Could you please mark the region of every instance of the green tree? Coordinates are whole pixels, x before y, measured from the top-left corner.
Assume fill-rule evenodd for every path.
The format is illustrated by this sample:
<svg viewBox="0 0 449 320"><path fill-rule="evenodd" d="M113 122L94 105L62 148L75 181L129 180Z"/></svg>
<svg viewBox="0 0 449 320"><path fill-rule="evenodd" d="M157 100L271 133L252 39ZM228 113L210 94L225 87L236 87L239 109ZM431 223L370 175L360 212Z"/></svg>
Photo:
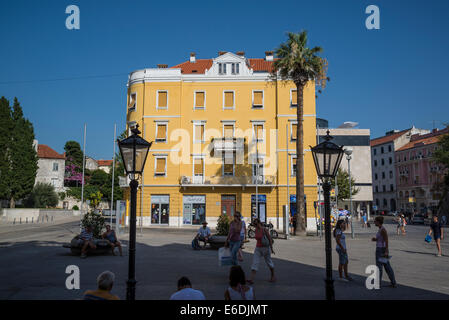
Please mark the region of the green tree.
<svg viewBox="0 0 449 320"><path fill-rule="evenodd" d="M102 193L100 191L96 191L98 192L90 193L88 198L90 201L90 205L92 209L97 209L103 197Z"/></svg>
<svg viewBox="0 0 449 320"><path fill-rule="evenodd" d="M0 199L10 199L11 192L10 188L11 170L10 158L11 150L12 132L14 124L13 125L11 110L8 100L4 96L0 100L0 167Z"/></svg>
<svg viewBox="0 0 449 320"><path fill-rule="evenodd" d="M440 137L438 142L438 146L432 156L433 160L443 167L443 179L440 181L437 180L431 190L436 193L441 195L439 202L438 209L438 214L449 211L449 134L445 134ZM448 129L449 125L446 125L446 129Z"/></svg>
<svg viewBox="0 0 449 320"><path fill-rule="evenodd" d="M52 184L38 182L33 189L26 200L26 207L39 208L56 207L58 203L58 196Z"/></svg>
<svg viewBox="0 0 449 320"><path fill-rule="evenodd" d="M219 218L218 218L216 230L217 231L217 235L227 236L229 232L230 221L229 220L228 216L225 214L221 214Z"/></svg>
<svg viewBox="0 0 449 320"><path fill-rule="evenodd" d="M14 209L16 200L22 199L28 195L34 187L35 179L37 173L38 165L37 166L38 159L34 144L34 132L32 123L24 117L22 109L16 97L13 104L12 117L13 123L12 138L10 148L11 152L9 156L11 168L9 187L10 189L10 207Z"/></svg>
<svg viewBox="0 0 449 320"><path fill-rule="evenodd" d="M310 82L314 81L318 87L324 88L329 79L327 76L327 60L317 55L323 51L321 47L309 48L307 44L307 32L303 31L299 33L288 33L288 40L280 45L276 50L276 55L278 59L274 61L271 75L273 80L292 81L295 83L297 90L297 130L296 149L297 159L296 182L297 215L299 215L298 224L299 230L303 232L306 230L306 221L304 203L304 185L303 122L304 109L303 108L303 94L305 86Z"/></svg>
<svg viewBox="0 0 449 320"><path fill-rule="evenodd" d="M67 164L71 164L72 163L77 166L77 167L82 168L83 152L81 149L80 144L76 141L71 140L66 142L64 148L65 151Z"/></svg>
<svg viewBox="0 0 449 320"><path fill-rule="evenodd" d="M337 199L338 201L343 200L349 200L350 198L349 176L348 172L347 171L340 168L339 167L337 174L337 180L338 190ZM360 190L360 189L355 187L355 181L353 177L351 177L351 184L352 196L356 195ZM332 188L335 188L335 179L331 179L331 184Z"/></svg>
<svg viewBox="0 0 449 320"><path fill-rule="evenodd" d="M92 230L94 238L101 238L102 231L105 226L105 221L104 217L100 214L96 213L92 211L93 212L86 213L83 217L81 223L83 228L85 228L88 226L92 227Z"/></svg>

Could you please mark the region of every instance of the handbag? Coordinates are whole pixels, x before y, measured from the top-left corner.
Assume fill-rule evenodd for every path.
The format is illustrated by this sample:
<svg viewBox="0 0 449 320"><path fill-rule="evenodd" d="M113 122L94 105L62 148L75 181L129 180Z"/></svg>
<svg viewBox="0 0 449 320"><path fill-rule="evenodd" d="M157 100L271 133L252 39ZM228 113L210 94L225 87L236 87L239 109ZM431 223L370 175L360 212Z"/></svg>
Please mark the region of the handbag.
<svg viewBox="0 0 449 320"><path fill-rule="evenodd" d="M225 247L221 247L218 251L218 254L219 266L227 266L232 265L232 259L230 249Z"/></svg>
<svg viewBox="0 0 449 320"><path fill-rule="evenodd" d="M430 235L426 235L425 240L425 242L429 243L433 240L432 239Z"/></svg>
<svg viewBox="0 0 449 320"><path fill-rule="evenodd" d="M265 229L263 232L263 236L261 240L261 243L263 247L268 247L270 246L270 242L267 236L266 231Z"/></svg>

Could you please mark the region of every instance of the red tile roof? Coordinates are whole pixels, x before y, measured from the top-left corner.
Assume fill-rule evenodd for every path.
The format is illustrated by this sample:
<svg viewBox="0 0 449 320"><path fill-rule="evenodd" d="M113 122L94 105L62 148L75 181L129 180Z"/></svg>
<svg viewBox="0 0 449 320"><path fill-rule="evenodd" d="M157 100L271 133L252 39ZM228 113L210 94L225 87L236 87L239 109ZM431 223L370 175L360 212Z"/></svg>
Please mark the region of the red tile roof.
<svg viewBox="0 0 449 320"><path fill-rule="evenodd" d="M97 162L99 167L100 166L108 166L112 165L113 161L114 160L99 160Z"/></svg>
<svg viewBox="0 0 449 320"><path fill-rule="evenodd" d="M371 140L370 145L371 147L391 142L398 138L411 129L407 129L390 135L388 135Z"/></svg>
<svg viewBox="0 0 449 320"><path fill-rule="evenodd" d="M413 141L410 142L405 145L396 151L401 151L409 149L420 146L433 144L438 142L441 137L441 135L437 136L434 136L426 138Z"/></svg>
<svg viewBox="0 0 449 320"><path fill-rule="evenodd" d="M197 59L195 63L191 63L190 61L187 61L170 68L181 68L181 74L204 74L206 70L211 68L213 61L212 59ZM248 59L249 61L250 68L252 68L254 72L271 72L273 61L267 61L261 57L256 59Z"/></svg>
<svg viewBox="0 0 449 320"><path fill-rule="evenodd" d="M47 145L39 144L37 154L39 158L58 159L65 159L65 156L58 153Z"/></svg>

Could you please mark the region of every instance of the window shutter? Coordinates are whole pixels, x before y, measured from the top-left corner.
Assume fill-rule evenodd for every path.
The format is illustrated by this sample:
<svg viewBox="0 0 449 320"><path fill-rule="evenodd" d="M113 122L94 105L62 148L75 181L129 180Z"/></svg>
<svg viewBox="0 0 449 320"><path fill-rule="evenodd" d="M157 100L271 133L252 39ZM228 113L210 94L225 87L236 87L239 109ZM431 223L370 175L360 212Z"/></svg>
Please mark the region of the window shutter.
<svg viewBox="0 0 449 320"><path fill-rule="evenodd" d="M204 92L196 92L196 102L195 107L204 107Z"/></svg>
<svg viewBox="0 0 449 320"><path fill-rule="evenodd" d="M225 107L233 107L234 105L234 93L232 92L225 92Z"/></svg>
<svg viewBox="0 0 449 320"><path fill-rule="evenodd" d="M255 125L254 127L255 131L255 135L257 140L263 140L263 125Z"/></svg>
<svg viewBox="0 0 449 320"><path fill-rule="evenodd" d="M261 91L255 91L254 94L254 103L252 103L256 106L262 106L263 104L263 92Z"/></svg>
<svg viewBox="0 0 449 320"><path fill-rule="evenodd" d="M233 138L234 135L233 130L234 132L233 127L234 129L233 125L224 125L224 134L225 138Z"/></svg>
<svg viewBox="0 0 449 320"><path fill-rule="evenodd" d="M156 168L155 172L158 174L165 174L165 167L166 159L164 158L157 158L156 161Z"/></svg>
<svg viewBox="0 0 449 320"><path fill-rule="evenodd" d="M161 108L166 108L167 106L167 93L166 91L162 91L158 93L158 107Z"/></svg>
<svg viewBox="0 0 449 320"><path fill-rule="evenodd" d="M166 125L164 124L158 124L157 127L157 135L156 139L159 140L166 140Z"/></svg>
<svg viewBox="0 0 449 320"><path fill-rule="evenodd" d="M194 161L194 174L197 175L203 175L203 159L201 158L195 158Z"/></svg>
<svg viewBox="0 0 449 320"><path fill-rule="evenodd" d="M204 125L195 125L195 141L203 141L204 133Z"/></svg>
<svg viewBox="0 0 449 320"><path fill-rule="evenodd" d="M292 90L291 92L292 98L291 105L297 105L297 90Z"/></svg>
<svg viewBox="0 0 449 320"><path fill-rule="evenodd" d="M292 140L296 140L297 138L297 124L292 124Z"/></svg>

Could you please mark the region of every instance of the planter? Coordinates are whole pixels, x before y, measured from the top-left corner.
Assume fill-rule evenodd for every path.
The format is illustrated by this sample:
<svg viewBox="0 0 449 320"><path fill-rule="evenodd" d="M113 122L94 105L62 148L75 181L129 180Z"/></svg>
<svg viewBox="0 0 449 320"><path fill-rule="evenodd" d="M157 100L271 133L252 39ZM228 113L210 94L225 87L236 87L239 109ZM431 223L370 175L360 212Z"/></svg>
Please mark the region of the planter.
<svg viewBox="0 0 449 320"><path fill-rule="evenodd" d="M209 241L210 247L214 249L218 249L224 246L227 236L214 235L210 237Z"/></svg>
<svg viewBox="0 0 449 320"><path fill-rule="evenodd" d="M90 255L99 255L108 253L112 254L111 249L111 247L106 240L102 239L95 239L93 240L96 246L96 250L89 248L88 247L87 254ZM68 248L70 249L72 254L75 255L81 255L82 243L79 238L79 235L78 235L72 239L70 243L66 244L63 245L64 248Z"/></svg>

